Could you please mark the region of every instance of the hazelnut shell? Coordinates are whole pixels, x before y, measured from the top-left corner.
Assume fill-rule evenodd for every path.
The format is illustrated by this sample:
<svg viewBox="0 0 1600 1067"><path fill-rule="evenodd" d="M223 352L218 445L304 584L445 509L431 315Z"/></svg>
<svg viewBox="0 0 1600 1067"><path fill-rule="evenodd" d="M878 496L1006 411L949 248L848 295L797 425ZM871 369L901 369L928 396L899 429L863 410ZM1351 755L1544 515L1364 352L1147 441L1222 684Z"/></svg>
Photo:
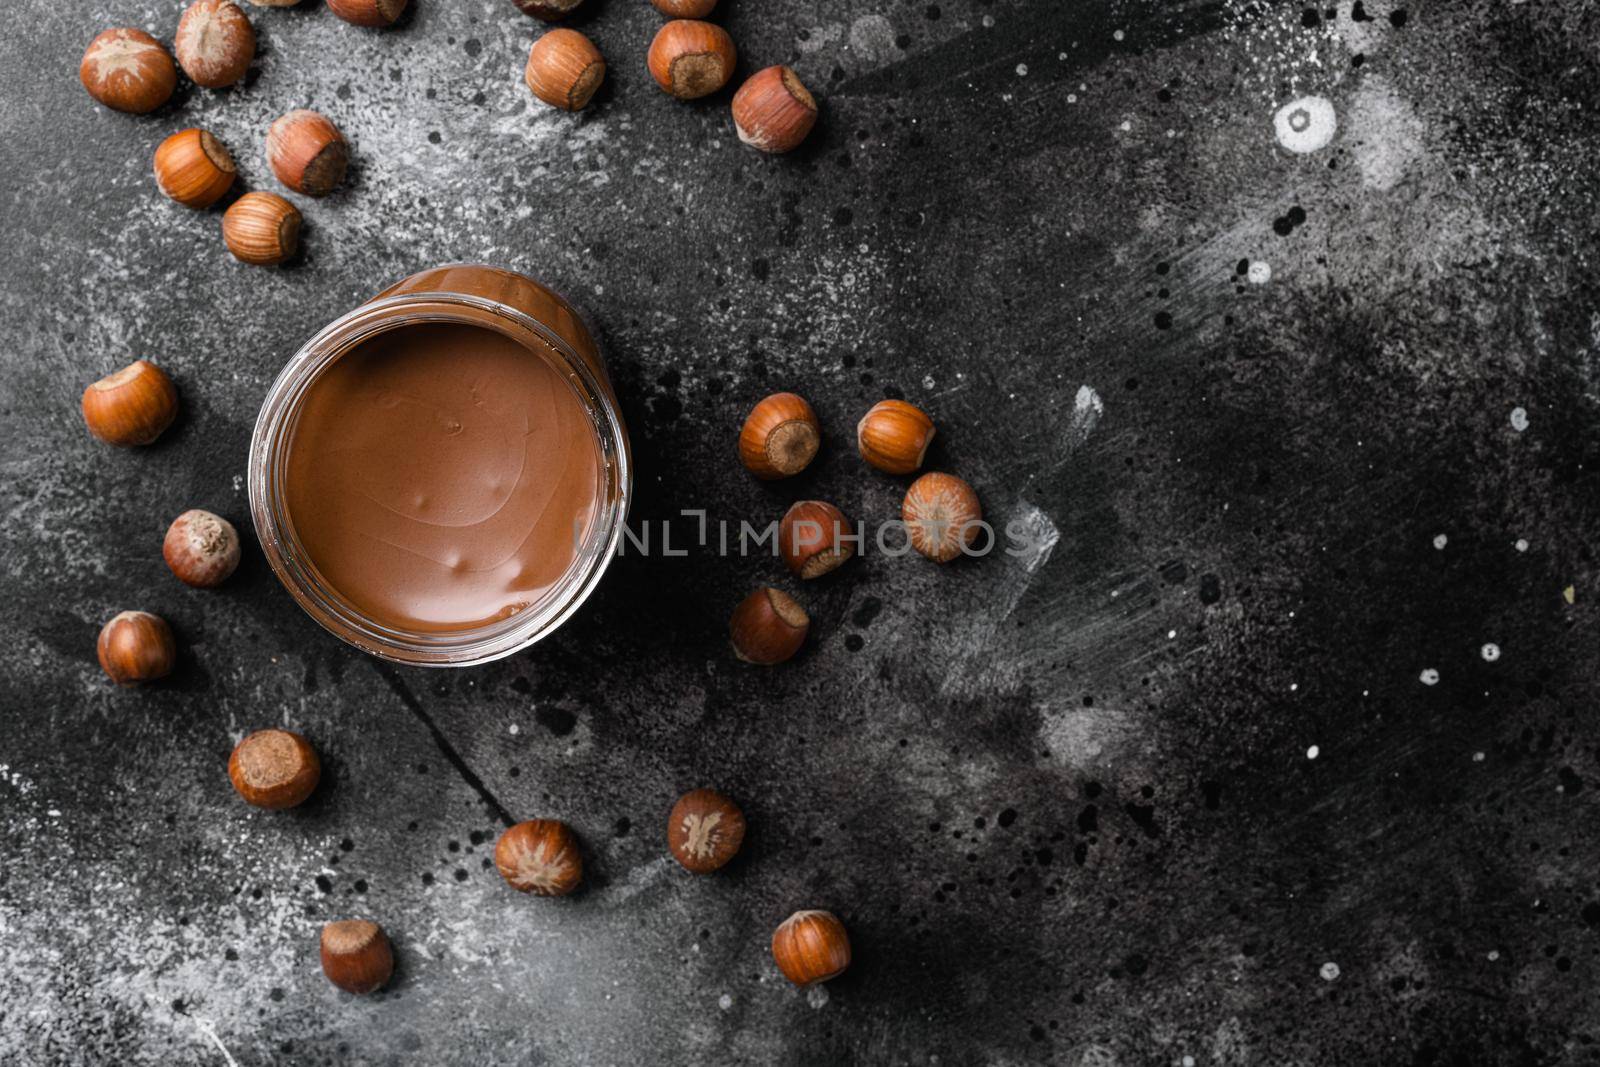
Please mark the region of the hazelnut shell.
<svg viewBox="0 0 1600 1067"><path fill-rule="evenodd" d="M947 563L962 555L965 548L971 545L981 531L982 510L975 492L965 481L952 475L931 471L917 479L908 489L903 502L902 515L911 544L919 553L936 562Z"/></svg>
<svg viewBox="0 0 1600 1067"><path fill-rule="evenodd" d="M140 611L124 611L115 616L101 628L97 641L97 657L102 670L118 685L131 685L156 680L169 675L176 661L176 645L171 629L164 619L151 613Z"/></svg>
<svg viewBox="0 0 1600 1067"><path fill-rule="evenodd" d="M742 142L763 152L778 154L791 152L809 135L817 119L818 107L815 99L791 68L779 65L766 68L749 77L734 95L731 107L737 133Z"/></svg>
<svg viewBox="0 0 1600 1067"><path fill-rule="evenodd" d="M712 13L717 4L717 0L651 0L657 11L671 18L686 19L704 19Z"/></svg>
<svg viewBox="0 0 1600 1067"><path fill-rule="evenodd" d="M548 22L561 20L572 14L581 4L583 0L513 0L519 10L526 14Z"/></svg>
<svg viewBox="0 0 1600 1067"><path fill-rule="evenodd" d="M798 501L786 513L780 523L779 536L780 553L791 572L804 579L814 579L832 571L855 555L853 528L848 518L834 505L821 501Z"/></svg>
<svg viewBox="0 0 1600 1067"><path fill-rule="evenodd" d="M860 420L857 430L858 449L863 459L873 466L890 474L908 474L921 467L927 450L936 433L932 420L919 409L905 401L889 399L879 402Z"/></svg>
<svg viewBox="0 0 1600 1067"><path fill-rule="evenodd" d="M727 864L740 851L746 830L746 822L742 812L727 796L710 789L696 789L679 798L669 816L667 830L669 848L675 858L686 870L701 874L712 872Z"/></svg>
<svg viewBox="0 0 1600 1067"><path fill-rule="evenodd" d="M519 823L507 829L497 841L494 853L496 867L507 882L520 891L543 896L564 896L575 890L582 880L583 863L576 837L567 825L557 820L536 819Z"/></svg>
<svg viewBox="0 0 1600 1067"><path fill-rule="evenodd" d="M367 920L342 920L326 923L320 937L320 959L325 976L335 985L349 993L361 995L376 991L386 984L392 975L394 962L392 948L386 934L378 924Z"/></svg>
<svg viewBox="0 0 1600 1067"><path fill-rule="evenodd" d="M783 591L769 587L763 587L750 594L736 608L730 620L730 636L735 654L742 661L759 665L774 665L791 659L803 645L809 629L809 617L800 604Z"/></svg>
<svg viewBox="0 0 1600 1067"><path fill-rule="evenodd" d="M830 912L819 910L803 910L793 914L778 927L772 937L772 955L782 973L795 985L803 987L832 979L845 971L851 963L851 948L847 932L839 919Z"/></svg>
<svg viewBox="0 0 1600 1067"><path fill-rule="evenodd" d="M218 586L234 572L240 559L240 542L234 526L225 519L205 510L193 509L182 513L170 526L163 540L163 558L174 574L186 584L196 588L212 588Z"/></svg>
<svg viewBox="0 0 1600 1067"><path fill-rule="evenodd" d="M156 440L170 425L176 416L178 408L177 392L170 378L154 364L142 359L90 384L81 397L81 409L87 428L96 438L111 444L123 446L147 445Z"/></svg>
<svg viewBox="0 0 1600 1067"><path fill-rule="evenodd" d="M578 111L586 106L605 78L606 64L600 52L586 36L574 30L557 27L547 32L532 45L525 71L525 83L537 98L549 105L566 111Z"/></svg>
<svg viewBox="0 0 1600 1067"><path fill-rule="evenodd" d="M336 16L351 24L364 27L383 27L393 24L406 9L409 0L327 0L327 6Z"/></svg>
<svg viewBox="0 0 1600 1067"><path fill-rule="evenodd" d="M805 469L813 460L820 446L820 430L817 418L809 403L796 394L785 392L767 396L753 408L742 427L738 442L740 457L744 466L759 478L770 480L792 476Z"/></svg>
<svg viewBox="0 0 1600 1067"><path fill-rule="evenodd" d="M254 732L242 739L230 755L228 771L231 782L240 796L254 806L272 810L282 810L298 806L312 794L320 780L320 761L315 751L303 736L291 731L273 728Z"/></svg>
<svg viewBox="0 0 1600 1067"><path fill-rule="evenodd" d="M229 207L223 217L223 234L225 243L232 254L242 262L255 265L277 265L291 258L298 248L301 216L297 208L284 198L270 192L252 191L242 196Z"/></svg>
<svg viewBox="0 0 1600 1067"><path fill-rule="evenodd" d="M174 50L179 64L194 83L205 88L222 88L239 82L247 72L256 52L255 34L249 19L233 0L196 0L185 11L180 20L174 41Z"/></svg>
<svg viewBox="0 0 1600 1067"><path fill-rule="evenodd" d="M91 42L80 63L80 80L91 96L105 106L128 113L145 114L161 106L172 96L177 80L176 66L164 45L144 31L131 28L117 28L104 31Z"/></svg>
<svg viewBox="0 0 1600 1067"><path fill-rule="evenodd" d="M213 135L204 130L192 128L169 135L157 149L154 158L154 173L159 186L166 195L178 203L194 209L209 208L225 195L235 182L237 170L230 153Z"/></svg>
<svg viewBox="0 0 1600 1067"><path fill-rule="evenodd" d="M721 89L732 76L737 60L736 48L732 39L722 27L708 22L677 18L662 25L651 43L647 58L648 69L660 87L674 97L686 100L702 97Z"/></svg>
<svg viewBox="0 0 1600 1067"><path fill-rule="evenodd" d="M288 188L309 196L325 196L342 182L347 171L349 155L347 142L335 124L324 115L310 109L297 109L282 115L270 125L266 140L267 161L278 178Z"/></svg>

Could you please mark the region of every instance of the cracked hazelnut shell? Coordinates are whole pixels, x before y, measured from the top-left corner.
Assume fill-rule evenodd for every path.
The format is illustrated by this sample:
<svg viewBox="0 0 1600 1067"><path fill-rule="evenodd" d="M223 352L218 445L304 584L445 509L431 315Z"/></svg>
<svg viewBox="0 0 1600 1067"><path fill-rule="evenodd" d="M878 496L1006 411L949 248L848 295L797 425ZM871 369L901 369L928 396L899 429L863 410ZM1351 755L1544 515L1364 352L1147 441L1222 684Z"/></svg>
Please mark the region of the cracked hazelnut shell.
<svg viewBox="0 0 1600 1067"><path fill-rule="evenodd" d="M103 105L119 111L138 114L151 112L168 101L176 88L177 76L175 64L166 47L148 33L134 28L117 28L104 31L93 39L81 60L79 73L81 82L92 97Z"/></svg>
<svg viewBox="0 0 1600 1067"><path fill-rule="evenodd" d="M564 896L575 890L582 880L583 862L575 834L566 824L556 820L537 819L519 823L507 829L497 841L494 853L496 867L508 884L520 891L543 896Z"/></svg>

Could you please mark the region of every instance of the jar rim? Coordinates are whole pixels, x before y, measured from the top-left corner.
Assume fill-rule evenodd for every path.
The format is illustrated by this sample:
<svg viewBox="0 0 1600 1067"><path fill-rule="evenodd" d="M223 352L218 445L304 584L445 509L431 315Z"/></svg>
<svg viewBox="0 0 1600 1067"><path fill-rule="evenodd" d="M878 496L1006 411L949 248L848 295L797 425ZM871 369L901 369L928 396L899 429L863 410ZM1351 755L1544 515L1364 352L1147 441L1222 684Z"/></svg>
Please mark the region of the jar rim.
<svg viewBox="0 0 1600 1067"><path fill-rule="evenodd" d="M570 617L593 591L614 556L623 531L632 490L631 457L626 432L607 380L553 328L513 306L475 294L447 291L421 291L376 298L335 319L306 342L284 366L265 397L252 435L248 467L249 503L257 535L271 569L299 605L322 627L358 649L392 662L426 666L473 666L504 658L536 643ZM377 334L423 322L458 322L496 330L521 342L535 357L551 359L581 401L595 431L600 454L602 496L588 533L562 578L530 605L505 618L474 627L444 631L406 630L378 623L342 596L324 579L295 537L283 493L283 476L299 410L312 384L335 362Z"/></svg>

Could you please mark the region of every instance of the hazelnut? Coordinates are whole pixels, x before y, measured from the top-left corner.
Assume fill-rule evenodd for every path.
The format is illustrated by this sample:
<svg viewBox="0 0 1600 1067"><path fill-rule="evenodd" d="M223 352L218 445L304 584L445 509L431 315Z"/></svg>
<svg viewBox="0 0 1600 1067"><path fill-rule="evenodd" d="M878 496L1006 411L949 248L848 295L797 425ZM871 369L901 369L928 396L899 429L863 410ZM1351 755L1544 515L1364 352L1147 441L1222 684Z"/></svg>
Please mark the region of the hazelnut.
<svg viewBox="0 0 1600 1067"><path fill-rule="evenodd" d="M786 661L794 656L802 645L809 630L809 617L800 604L787 594L775 588L763 587L750 594L736 607L730 622L730 634L736 657L746 662L761 665L772 665Z"/></svg>
<svg viewBox="0 0 1600 1067"><path fill-rule="evenodd" d="M671 18L688 19L702 19L710 15L716 6L717 0L651 0L657 10Z"/></svg>
<svg viewBox="0 0 1600 1067"><path fill-rule="evenodd" d="M299 3L299 0L249 0L249 2L256 6L271 7L290 7Z"/></svg>
<svg viewBox="0 0 1600 1067"><path fill-rule="evenodd" d="M789 152L805 140L815 124L818 110L815 99L791 68L779 65L766 68L749 77L735 93L732 102L732 113L739 139L744 143L764 152L777 154Z"/></svg>
<svg viewBox="0 0 1600 1067"><path fill-rule="evenodd" d="M230 153L211 133L200 129L191 128L174 133L163 141L156 151L154 161L154 173L159 186L165 194L175 201L190 208L204 209L213 205L231 188L236 176L236 167Z"/></svg>
<svg viewBox="0 0 1600 1067"><path fill-rule="evenodd" d="M919 553L937 562L946 563L961 555L976 537L981 528L982 512L976 494L966 482L952 475L934 472L923 475L910 486L903 501L902 515L911 544Z"/></svg>
<svg viewBox="0 0 1600 1067"><path fill-rule="evenodd" d="M341 132L330 120L318 112L306 109L297 109L284 114L270 125L266 140L266 153L269 164L280 181L292 190L311 196L325 196L344 179L348 163L348 146Z"/></svg>
<svg viewBox="0 0 1600 1067"><path fill-rule="evenodd" d="M860 454L871 465L890 474L907 474L919 469L936 431L931 419L915 406L900 400L890 399L875 404L858 424L857 437Z"/></svg>
<svg viewBox="0 0 1600 1067"><path fill-rule="evenodd" d="M321 965L325 975L335 986L354 994L366 994L378 990L389 981L393 970L393 955L389 939L378 924L368 920L342 920L327 923L322 930L320 938Z"/></svg>
<svg viewBox="0 0 1600 1067"><path fill-rule="evenodd" d="M649 71L663 90L675 97L686 100L705 96L723 87L731 77L736 63L736 50L730 35L719 26L703 21L677 19L666 23L659 29L650 46L647 59Z"/></svg>
<svg viewBox="0 0 1600 1067"><path fill-rule="evenodd" d="M820 446L820 432L817 417L808 402L798 395L785 392L770 395L757 404L746 419L739 436L739 453L744 466L758 477L769 480L788 477L798 473L811 463Z"/></svg>
<svg viewBox="0 0 1600 1067"><path fill-rule="evenodd" d="M743 813L727 796L710 789L696 789L682 796L675 804L669 816L667 831L669 847L673 855L684 868L696 874L710 873L727 864L739 851L747 829Z"/></svg>
<svg viewBox="0 0 1600 1067"><path fill-rule="evenodd" d="M240 559L240 542L235 529L230 522L208 511L193 509L182 513L169 527L163 542L163 557L175 576L188 585L198 588L211 588L219 585L233 573Z"/></svg>
<svg viewBox="0 0 1600 1067"><path fill-rule="evenodd" d="M171 56L160 42L143 31L131 28L118 28L104 31L91 42L80 63L80 80L91 96L100 103L116 110L138 114L148 113L166 103L176 87L176 70Z"/></svg>
<svg viewBox="0 0 1600 1067"><path fill-rule="evenodd" d="M297 806L307 799L319 783L321 770L320 761L315 751L302 735L288 730L269 728L249 734L235 747L229 759L228 772L234 788L243 799L254 806L274 810L283 810Z"/></svg>
<svg viewBox="0 0 1600 1067"><path fill-rule="evenodd" d="M506 830L497 841L494 854L495 863L500 873L513 888L543 896L564 896L576 889L582 878L582 860L575 835L567 825L555 820L536 819L519 823Z"/></svg>
<svg viewBox="0 0 1600 1067"><path fill-rule="evenodd" d="M786 564L791 571L803 579L812 579L831 572L855 554L851 523L836 506L822 501L800 501L790 507L780 522L779 547Z"/></svg>
<svg viewBox="0 0 1600 1067"><path fill-rule="evenodd" d="M298 248L301 215L294 205L278 195L268 192L253 191L242 196L229 207L223 218L223 236L228 249L241 262L258 265L276 265L289 259Z"/></svg>
<svg viewBox="0 0 1600 1067"><path fill-rule="evenodd" d="M176 659L175 641L169 625L161 617L142 611L124 611L113 617L100 631L97 642L97 654L100 665L107 676L120 685L130 685L160 679L170 674Z"/></svg>
<svg viewBox="0 0 1600 1067"><path fill-rule="evenodd" d="M556 21L567 17L581 4L583 0L512 0L523 13L548 21Z"/></svg>
<svg viewBox="0 0 1600 1067"><path fill-rule="evenodd" d="M81 401L82 414L89 431L97 438L108 443L123 446L146 445L157 439L174 420L179 407L176 389L168 376L151 362L141 359L92 383L85 389Z"/></svg>
<svg viewBox="0 0 1600 1067"><path fill-rule="evenodd" d="M841 921L830 912L819 910L803 910L795 913L778 926L772 937L772 955L782 973L794 984L802 987L832 979L845 971L851 963L851 950L848 936Z"/></svg>
<svg viewBox="0 0 1600 1067"><path fill-rule="evenodd" d="M586 106L604 79L606 72L606 64L600 52L586 36L571 29L558 28L545 33L532 45L525 71L525 82L535 96L551 106L570 111L578 111Z"/></svg>
<svg viewBox="0 0 1600 1067"><path fill-rule="evenodd" d="M233 0L196 0L185 11L180 20L174 42L177 60L191 80L199 86L215 89L233 85L244 77L255 55L256 45L255 35L249 19Z"/></svg>
<svg viewBox="0 0 1600 1067"><path fill-rule="evenodd" d="M338 17L351 24L366 27L383 27L393 24L406 9L408 0L327 0L327 6Z"/></svg>

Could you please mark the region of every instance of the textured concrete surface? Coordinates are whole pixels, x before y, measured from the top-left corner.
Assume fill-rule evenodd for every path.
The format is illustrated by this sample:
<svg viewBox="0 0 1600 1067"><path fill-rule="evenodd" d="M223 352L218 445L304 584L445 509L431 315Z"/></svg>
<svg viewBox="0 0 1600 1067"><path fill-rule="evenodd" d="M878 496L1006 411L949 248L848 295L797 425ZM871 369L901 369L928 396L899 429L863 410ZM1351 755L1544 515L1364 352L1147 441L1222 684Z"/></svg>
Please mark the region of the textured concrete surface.
<svg viewBox="0 0 1600 1067"><path fill-rule="evenodd" d="M1600 1054L1600 850L1593 833L1600 759L1595 624L1600 312L1594 283L1599 19L1586 3L1145 4L1052 0L723 0L745 67L790 61L824 100L819 132L794 158L764 159L736 143L723 97L678 105L650 84L641 57L659 19L642 0L592 0L578 22L612 60L594 111L574 119L535 106L519 77L536 25L503 0L425 0L387 33L348 28L317 5L251 10L263 47L246 87L188 92L144 119L100 109L75 84L80 50L101 27L134 24L171 39L180 2L11 0L0 14L1 524L6 662L0 686L0 1063L1109 1064L1588 1063ZM220 592L187 591L164 570L158 544L173 515L207 506L249 530L243 479L251 420L278 367L318 327L404 273L459 258L501 262L547 279L591 312L608 347L639 459L637 523L700 507L732 521L774 518L796 496L826 496L868 520L894 515L904 482L865 470L850 448L855 419L885 394L915 400L943 426L932 463L967 476L994 518L1037 531L1037 551L948 567L872 555L805 589L816 640L790 667L760 672L731 660L724 620L747 589L783 576L770 558L621 558L584 613L535 650L481 670L389 669L338 644L295 608L254 551ZM234 149L247 187L274 188L260 152L267 122L295 105L325 109L354 141L352 183L307 211L306 255L282 271L236 265L221 248L218 217L167 203L148 176L152 149L171 129L204 124ZM89 439L76 412L83 384L139 355L169 367L185 400L182 421L150 450L114 451ZM224 761L244 731L280 723L306 732L324 755L325 785L302 811L258 813L232 795ZM798 483L760 486L736 467L733 437L751 402L778 387L806 392L826 424L825 454ZM505 816L568 819L588 850L589 888L566 901L522 898L488 866ZM706 784L734 793L752 820L745 855L718 877L689 877L664 852L664 816L678 792ZM102 679L91 650L103 619L136 606L170 618L184 653L170 683L121 692ZM779 978L765 948L774 923L804 905L835 909L856 939L853 971L808 995ZM316 929L348 915L381 920L401 960L393 988L367 1000L341 995L318 972ZM1301 154L1319 131L1274 124L1280 107L1309 94L1332 106L1332 141Z"/></svg>

